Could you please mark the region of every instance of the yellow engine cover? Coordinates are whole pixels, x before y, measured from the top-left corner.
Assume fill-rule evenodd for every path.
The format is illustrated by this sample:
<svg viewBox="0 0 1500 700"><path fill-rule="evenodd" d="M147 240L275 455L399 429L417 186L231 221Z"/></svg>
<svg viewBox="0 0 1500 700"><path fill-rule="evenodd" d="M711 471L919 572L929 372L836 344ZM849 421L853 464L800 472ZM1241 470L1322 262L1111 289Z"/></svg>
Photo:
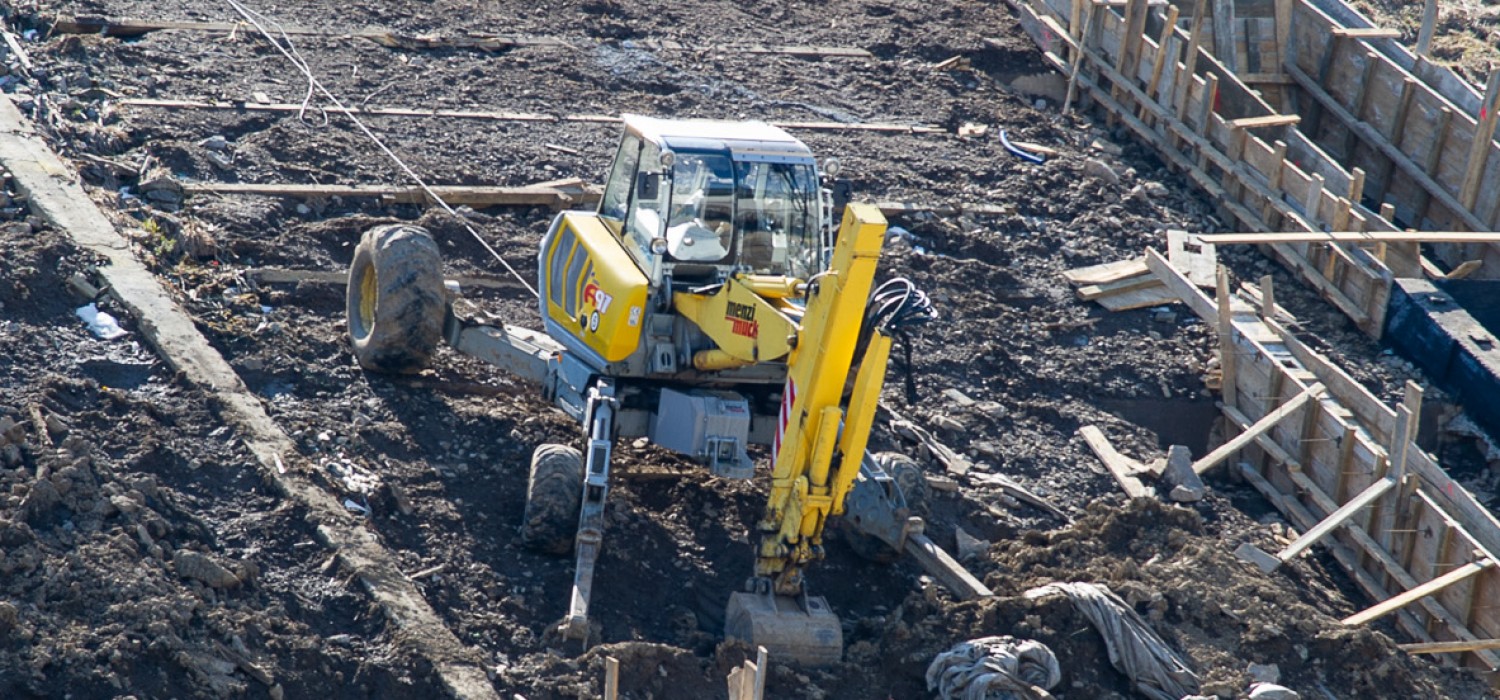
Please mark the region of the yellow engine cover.
<svg viewBox="0 0 1500 700"><path fill-rule="evenodd" d="M609 363L628 358L639 346L649 291L649 280L598 216L588 212L564 213L544 253L546 311L549 318L580 339Z"/></svg>

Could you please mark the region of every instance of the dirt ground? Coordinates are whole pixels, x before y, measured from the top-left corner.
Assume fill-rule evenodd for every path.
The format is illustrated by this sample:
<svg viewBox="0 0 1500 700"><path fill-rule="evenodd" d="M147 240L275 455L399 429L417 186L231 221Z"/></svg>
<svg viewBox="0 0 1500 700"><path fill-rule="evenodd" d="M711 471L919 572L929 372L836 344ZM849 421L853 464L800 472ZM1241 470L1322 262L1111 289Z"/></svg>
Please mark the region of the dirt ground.
<svg viewBox="0 0 1500 700"><path fill-rule="evenodd" d="M1322 554L1265 577L1230 555L1242 541L1270 547L1280 519L1250 488L1219 478L1205 501L1189 506L1127 501L1075 432L1099 424L1124 453L1150 459L1170 443L1206 446L1213 398L1202 380L1216 346L1208 330L1181 307L1112 314L1076 299L1058 273L1162 246L1164 229L1214 230L1211 210L1157 160L1083 115L1059 116L1056 103L1012 91L1011 81L1045 69L1004 5L891 0L523 3L372 2L352 8L319 1L259 8L283 23L350 31L372 25L409 34L510 34L564 38L569 46L404 51L349 37L295 37L299 56L348 105L944 125L948 134L799 131L817 154L839 157L859 199L1009 205L1010 215L895 216L882 276L908 276L931 294L943 318L913 342L917 403L906 403L898 361L885 401L979 462L977 471L934 501L929 533L952 551L957 529L992 543L966 562L999 596L961 604L912 564L870 565L836 540L810 577L812 591L827 596L845 623L846 662L824 670L773 662L769 698L929 698L922 676L933 655L969 638L1007 633L1048 643L1066 669L1058 698L1125 698L1134 692L1084 618L1060 602L1024 600L1023 591L1051 581L1105 582L1142 613L1220 698L1244 694L1250 663L1274 664L1303 697L1489 698L1488 686L1469 673L1397 651L1389 624L1351 631L1337 621L1369 603ZM369 511L367 521L453 632L480 653L502 698L600 697L604 655L621 659L624 698L724 698L723 678L748 650L721 640L723 604L751 573L749 528L764 501L763 483L721 481L651 445L621 444L594 598L602 645L569 658L547 631L563 615L573 562L521 550L516 539L530 452L540 442L574 442L579 430L528 386L445 349L423 375L391 377L360 372L346 346L342 285L328 282L257 283L256 270L343 271L363 230L393 220L419 220L441 241L449 275L506 276L451 216L365 200L182 195L164 182L397 184L398 171L340 115L252 113L124 107L121 98L301 101L308 85L294 67L254 32L161 31L127 39L53 33L54 19L69 16L235 21L230 5L110 0L14 3L6 13L33 66L10 57L3 87L64 157L300 450L287 467L316 475L330 491ZM12 190L0 200L0 414L16 424L0 441L0 697L425 698L442 694L430 663L399 642L372 599L336 567L299 508L278 498L208 396L167 369L116 303L80 290L97 263L28 211ZM570 176L598 182L619 136L613 125L371 118L370 125L429 183L522 185ZM1301 319L1309 341L1349 363L1380 397L1395 398L1411 373L1256 252L1227 255L1238 278L1275 274L1278 300ZM471 226L534 282L535 246L554 212L535 209L460 210ZM527 293L500 285L467 290L471 299L516 324L538 325ZM856 46L875 58L808 58L738 52L723 37L763 44ZM1011 477L1071 513L1071 523L1012 500L982 478L992 472ZM131 333L106 341L89 332L74 311L93 300ZM1061 151L1040 167L1007 155L1000 132ZM880 423L873 447L920 454ZM649 50L633 41L679 40L692 50ZM934 63L967 55L970 68L939 71ZM1084 173L1091 158L1110 166L1114 179ZM969 122L989 128L979 137L951 133Z"/></svg>

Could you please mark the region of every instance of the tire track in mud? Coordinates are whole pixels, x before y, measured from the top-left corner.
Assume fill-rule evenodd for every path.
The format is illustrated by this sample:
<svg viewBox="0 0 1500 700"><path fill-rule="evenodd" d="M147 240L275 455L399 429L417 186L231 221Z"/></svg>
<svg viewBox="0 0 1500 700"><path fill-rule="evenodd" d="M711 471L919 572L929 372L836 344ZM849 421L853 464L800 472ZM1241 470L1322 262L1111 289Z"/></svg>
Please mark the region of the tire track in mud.
<svg viewBox="0 0 1500 700"><path fill-rule="evenodd" d="M392 553L341 506L336 498L307 479L300 471L286 470L281 455L296 455L296 445L269 416L226 361L215 351L183 310L168 296L155 276L133 255L130 245L82 190L75 176L49 148L7 96L0 103L0 164L12 173L18 186L29 196L34 212L68 235L79 247L95 252L111 262L99 270L112 291L135 316L145 336L169 366L209 394L219 413L242 430L245 444L260 464L262 476L286 497L308 509L307 520L316 526L320 539L359 580L384 613L397 640L431 662L443 684L455 698L482 700L499 699L481 664L482 654L465 645L446 627L412 582L401 572Z"/></svg>

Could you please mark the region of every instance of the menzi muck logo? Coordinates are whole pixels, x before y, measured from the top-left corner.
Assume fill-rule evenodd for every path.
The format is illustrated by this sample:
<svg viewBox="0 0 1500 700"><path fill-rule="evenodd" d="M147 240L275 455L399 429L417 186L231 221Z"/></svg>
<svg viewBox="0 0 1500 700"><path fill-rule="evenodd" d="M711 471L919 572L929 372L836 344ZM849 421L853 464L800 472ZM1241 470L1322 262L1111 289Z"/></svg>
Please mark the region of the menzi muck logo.
<svg viewBox="0 0 1500 700"><path fill-rule="evenodd" d="M731 322L731 333L749 338L758 338L758 324L755 319L756 310L753 305L728 301L725 313L725 319Z"/></svg>
<svg viewBox="0 0 1500 700"><path fill-rule="evenodd" d="M601 314L607 313L613 298L609 293L603 291L596 282L591 281L584 289L583 297L585 302L592 304L597 311Z"/></svg>

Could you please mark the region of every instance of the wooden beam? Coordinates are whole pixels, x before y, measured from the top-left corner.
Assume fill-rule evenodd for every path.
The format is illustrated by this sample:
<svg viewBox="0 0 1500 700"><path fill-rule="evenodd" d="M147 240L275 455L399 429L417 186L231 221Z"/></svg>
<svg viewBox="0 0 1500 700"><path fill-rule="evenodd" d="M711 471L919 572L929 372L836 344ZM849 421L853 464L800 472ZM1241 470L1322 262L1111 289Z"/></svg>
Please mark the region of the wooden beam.
<svg viewBox="0 0 1500 700"><path fill-rule="evenodd" d="M1167 259L1153 249L1147 249L1146 254L1146 266L1165 283L1169 290L1194 312L1203 321L1213 323L1217 317L1217 308L1214 301L1198 289L1195 284L1180 271L1173 267Z"/></svg>
<svg viewBox="0 0 1500 700"><path fill-rule="evenodd" d="M1301 117L1294 114L1274 114L1258 117L1248 117L1230 120L1226 123L1232 128L1243 129L1296 125L1301 121Z"/></svg>
<svg viewBox="0 0 1500 700"><path fill-rule="evenodd" d="M1356 614L1342 620L1342 624L1349 626L1362 625L1390 613L1419 599L1433 594L1448 586L1471 577L1495 565L1494 560L1486 558L1476 562L1471 562L1449 573L1429 581Z"/></svg>
<svg viewBox="0 0 1500 700"><path fill-rule="evenodd" d="M1101 461L1130 498L1152 497L1156 496L1154 487L1146 486L1137 475L1150 471L1139 462L1123 455L1117 451L1100 429L1092 425L1086 425L1079 428L1078 433L1094 453Z"/></svg>
<svg viewBox="0 0 1500 700"><path fill-rule="evenodd" d="M615 658L611 656L605 658L605 681L604 696L605 700L618 700L619 694L619 661Z"/></svg>
<svg viewBox="0 0 1500 700"><path fill-rule="evenodd" d="M1500 102L1500 66L1491 69L1480 111L1477 117L1476 132L1471 144L1459 199L1466 210L1472 210L1476 202L1483 174L1490 154L1493 149L1492 141L1500 115L1496 113ZM1475 230L1483 230L1482 226Z"/></svg>
<svg viewBox="0 0 1500 700"><path fill-rule="evenodd" d="M357 116L378 116L412 118L437 118L511 122L582 123L615 124L620 122L620 116L578 113L559 116L547 114L503 111L452 110L397 107L382 107L351 107L348 111ZM114 104L127 107L175 110L214 110L248 112L295 113L306 111L302 105L290 103L263 104L241 101L204 101L169 99L142 99L121 99ZM923 134L948 132L944 128L931 125L906 125L891 123L857 123L802 121L779 121L770 123L781 128L792 130L831 131L864 131Z"/></svg>
<svg viewBox="0 0 1500 700"><path fill-rule="evenodd" d="M278 196L305 198L352 197L372 197L385 199L397 203L419 204L428 202L428 195L421 187L413 186L227 183L185 183L182 190L189 195L202 194ZM451 205L488 206L559 206L597 201L599 194L595 189L581 185L566 188L542 187L432 186L432 191Z"/></svg>
<svg viewBox="0 0 1500 700"><path fill-rule="evenodd" d="M1275 558L1283 562L1289 561L1316 542L1344 524L1358 512L1397 484L1396 480L1388 477L1375 482L1354 498L1326 517L1276 554Z"/></svg>
<svg viewBox="0 0 1500 700"><path fill-rule="evenodd" d="M1500 232L1434 231L1304 231L1300 232L1269 232L1263 233L1245 232L1214 234L1195 234L1193 238L1207 244L1258 244L1320 242L1354 243L1401 242L1426 243L1500 243Z"/></svg>
<svg viewBox="0 0 1500 700"><path fill-rule="evenodd" d="M1186 61L1176 99L1174 112L1179 120L1184 119L1189 96L1195 77L1195 69L1201 44L1203 26L1207 9L1207 0L1196 0L1194 14L1191 27Z"/></svg>
<svg viewBox="0 0 1500 700"><path fill-rule="evenodd" d="M1237 369L1237 353L1234 341L1233 312L1230 299L1227 270L1220 264L1216 269L1215 279L1217 330L1222 381L1221 390L1224 405L1231 406L1238 406Z"/></svg>
<svg viewBox="0 0 1500 700"><path fill-rule="evenodd" d="M1416 50L1418 55L1425 58L1430 58L1431 43L1438 14L1438 0L1425 0L1422 21L1419 32Z"/></svg>
<svg viewBox="0 0 1500 700"><path fill-rule="evenodd" d="M1398 39L1402 36L1400 31L1395 29L1381 28L1343 27L1333 27L1329 33L1333 36L1350 38L1360 40L1385 39Z"/></svg>
<svg viewBox="0 0 1500 700"><path fill-rule="evenodd" d="M1321 396L1324 392L1323 384L1314 384L1296 395L1264 416L1244 431L1195 462L1193 466L1194 471L1200 475L1219 463L1232 454L1242 449L1260 435L1270 430L1292 413L1300 408L1308 401Z"/></svg>
<svg viewBox="0 0 1500 700"><path fill-rule="evenodd" d="M1429 654L1450 653L1500 649L1500 639L1478 639L1474 640L1467 640L1404 644L1399 644L1398 648L1411 654Z"/></svg>
<svg viewBox="0 0 1500 700"><path fill-rule="evenodd" d="M1276 27L1277 52L1274 68L1279 74L1289 55L1289 46L1292 27L1292 0L1275 0L1274 9L1274 19Z"/></svg>

